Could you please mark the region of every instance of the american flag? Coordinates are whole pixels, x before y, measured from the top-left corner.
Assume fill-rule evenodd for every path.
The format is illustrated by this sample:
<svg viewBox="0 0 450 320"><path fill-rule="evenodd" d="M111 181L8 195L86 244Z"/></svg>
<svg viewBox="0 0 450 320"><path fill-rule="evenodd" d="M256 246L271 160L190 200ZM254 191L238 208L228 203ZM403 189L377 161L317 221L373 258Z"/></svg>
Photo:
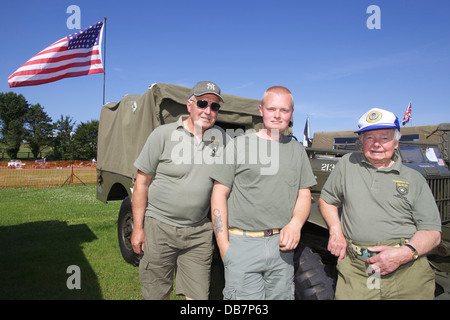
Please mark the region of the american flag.
<svg viewBox="0 0 450 320"><path fill-rule="evenodd" d="M101 50L102 32L104 23L102 21L83 30L63 38L54 43L43 50L29 60L12 74L8 79L9 87L14 87L38 85L56 81L61 79L99 73L104 73L101 56Z"/></svg>
<svg viewBox="0 0 450 320"><path fill-rule="evenodd" d="M403 127L407 122L409 122L410 119L412 119L411 112L412 114L412 109L411 102L410 102L407 107L403 118L402 123Z"/></svg>

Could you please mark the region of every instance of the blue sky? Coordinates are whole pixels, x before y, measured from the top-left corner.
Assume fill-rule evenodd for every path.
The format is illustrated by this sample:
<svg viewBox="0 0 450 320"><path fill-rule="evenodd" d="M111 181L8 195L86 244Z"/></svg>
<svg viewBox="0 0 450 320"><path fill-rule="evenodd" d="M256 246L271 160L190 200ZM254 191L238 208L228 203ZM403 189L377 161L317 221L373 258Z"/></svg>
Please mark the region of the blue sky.
<svg viewBox="0 0 450 320"><path fill-rule="evenodd" d="M294 132L301 141L306 117L310 118L311 132L356 129L358 117L374 106L395 112L401 120L408 104L412 100L413 112L412 126L450 122L450 0L351 0L203 1L105 1L101 0L43 1L4 1L0 15L0 38L2 45L0 52L0 92L12 91L24 95L30 104L40 103L53 120L68 115L79 123L99 118L102 104L103 75L99 74L63 80L43 85L17 88L8 88L7 77L34 55L57 40L77 31L68 29L66 22L70 15L66 11L70 5L78 5L81 11L81 30L107 17L106 38L106 101L119 101L124 94L143 94L149 85L156 82L169 83L190 87L200 80L216 81L224 93L259 99L267 88L273 85L284 85L292 91L295 100ZM380 29L369 29L366 24L373 14L365 12L371 4L380 7Z"/></svg>

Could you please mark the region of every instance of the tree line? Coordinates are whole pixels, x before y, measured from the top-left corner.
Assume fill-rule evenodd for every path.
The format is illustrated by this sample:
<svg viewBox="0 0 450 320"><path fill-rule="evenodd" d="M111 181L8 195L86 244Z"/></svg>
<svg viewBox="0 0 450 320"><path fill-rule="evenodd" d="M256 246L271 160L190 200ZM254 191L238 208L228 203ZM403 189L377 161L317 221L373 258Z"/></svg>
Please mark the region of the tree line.
<svg viewBox="0 0 450 320"><path fill-rule="evenodd" d="M86 122L82 122L75 127L76 122L69 116L65 116L61 115L59 119L55 121L45 112L43 107L38 103L33 105L28 103L23 95L12 92L0 93L0 147L1 151L5 151L11 159L17 158L17 155L23 143L27 143L35 159L39 159L42 150L46 148L51 150L46 152L46 160L68 160L72 159L72 143L74 147L74 159L81 160L91 160L96 157L97 151L98 120L93 120ZM75 132L72 136L70 132Z"/></svg>

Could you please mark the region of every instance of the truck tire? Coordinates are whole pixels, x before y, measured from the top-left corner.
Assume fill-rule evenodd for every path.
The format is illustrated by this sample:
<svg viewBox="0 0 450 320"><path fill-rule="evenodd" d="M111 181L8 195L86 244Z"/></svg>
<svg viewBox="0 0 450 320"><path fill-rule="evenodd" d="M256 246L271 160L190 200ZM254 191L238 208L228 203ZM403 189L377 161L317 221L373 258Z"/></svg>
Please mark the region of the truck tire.
<svg viewBox="0 0 450 320"><path fill-rule="evenodd" d="M119 212L118 223L118 237L120 250L122 255L126 262L130 263L134 266L138 266L140 261L141 255L136 254L133 250L131 244L131 236L133 229L133 216L131 202L128 196L123 201L120 208Z"/></svg>
<svg viewBox="0 0 450 320"><path fill-rule="evenodd" d="M330 300L334 299L335 282L333 278L330 277L326 266L322 263L320 255L314 252L307 246L300 243L295 252L294 258L295 272L294 276L295 288L295 298L298 300Z"/></svg>

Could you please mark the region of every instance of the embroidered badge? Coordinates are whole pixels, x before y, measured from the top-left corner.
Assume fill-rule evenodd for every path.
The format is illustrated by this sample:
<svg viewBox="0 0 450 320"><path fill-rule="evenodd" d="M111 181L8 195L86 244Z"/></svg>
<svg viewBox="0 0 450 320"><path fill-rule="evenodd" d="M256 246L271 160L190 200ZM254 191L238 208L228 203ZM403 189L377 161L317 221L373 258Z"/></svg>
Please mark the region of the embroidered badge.
<svg viewBox="0 0 450 320"><path fill-rule="evenodd" d="M216 137L211 137L210 142L210 146L212 150L211 156L214 157L215 157L219 146L220 140L214 138Z"/></svg>
<svg viewBox="0 0 450 320"><path fill-rule="evenodd" d="M396 182L396 189L399 194L404 195L408 194L409 190L409 183L405 182Z"/></svg>

